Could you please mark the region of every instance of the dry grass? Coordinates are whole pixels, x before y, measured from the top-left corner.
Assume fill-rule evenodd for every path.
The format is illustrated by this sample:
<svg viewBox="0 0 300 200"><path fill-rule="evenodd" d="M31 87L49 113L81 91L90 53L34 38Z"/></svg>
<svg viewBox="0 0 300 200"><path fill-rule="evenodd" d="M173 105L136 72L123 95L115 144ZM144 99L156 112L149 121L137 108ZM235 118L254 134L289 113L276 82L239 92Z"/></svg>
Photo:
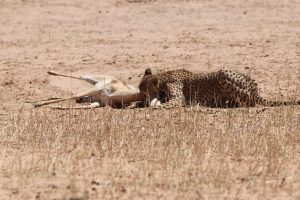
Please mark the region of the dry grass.
<svg viewBox="0 0 300 200"><path fill-rule="evenodd" d="M115 110L106 108L88 111L50 111L46 109L35 109L29 114L20 110L18 114L12 114L6 125L1 128L1 193L5 197L20 199L34 198L47 199L114 199L118 198L135 199L180 199L185 198L192 199L247 198L289 198L294 199L299 198L299 183L300 120L299 109L295 107L236 109L209 109L192 107L173 110Z"/></svg>

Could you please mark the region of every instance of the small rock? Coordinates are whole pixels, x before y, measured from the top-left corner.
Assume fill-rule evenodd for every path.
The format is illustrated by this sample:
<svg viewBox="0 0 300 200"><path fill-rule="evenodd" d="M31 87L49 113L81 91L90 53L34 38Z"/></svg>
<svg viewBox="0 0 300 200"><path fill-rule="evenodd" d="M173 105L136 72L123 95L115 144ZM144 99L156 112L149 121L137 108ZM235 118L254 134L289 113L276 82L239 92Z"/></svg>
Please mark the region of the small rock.
<svg viewBox="0 0 300 200"><path fill-rule="evenodd" d="M126 193L126 189L123 187L121 190L121 192Z"/></svg>
<svg viewBox="0 0 300 200"><path fill-rule="evenodd" d="M96 181L92 180L91 183L93 185L100 185L100 183Z"/></svg>

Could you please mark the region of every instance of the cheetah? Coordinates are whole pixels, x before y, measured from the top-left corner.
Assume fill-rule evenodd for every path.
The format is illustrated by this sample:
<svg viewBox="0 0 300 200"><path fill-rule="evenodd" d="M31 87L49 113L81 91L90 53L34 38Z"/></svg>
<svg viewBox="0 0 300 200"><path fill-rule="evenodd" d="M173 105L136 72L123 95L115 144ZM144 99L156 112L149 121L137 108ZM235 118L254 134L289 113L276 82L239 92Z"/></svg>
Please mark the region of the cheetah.
<svg viewBox="0 0 300 200"><path fill-rule="evenodd" d="M166 97L166 103L160 105L159 107L168 108L187 105L202 105L210 107L225 107L229 108L236 107L252 107L256 105L270 106L293 105L300 104L300 99L296 102L290 101L274 101L265 99L259 96L256 81L249 76L226 69L222 69L218 71L204 74L194 73L184 69L174 70L163 72L156 74L152 74L151 70L149 67L145 72L144 76L139 85L140 92L144 94L146 98L152 96L159 96L159 93L164 92Z"/></svg>

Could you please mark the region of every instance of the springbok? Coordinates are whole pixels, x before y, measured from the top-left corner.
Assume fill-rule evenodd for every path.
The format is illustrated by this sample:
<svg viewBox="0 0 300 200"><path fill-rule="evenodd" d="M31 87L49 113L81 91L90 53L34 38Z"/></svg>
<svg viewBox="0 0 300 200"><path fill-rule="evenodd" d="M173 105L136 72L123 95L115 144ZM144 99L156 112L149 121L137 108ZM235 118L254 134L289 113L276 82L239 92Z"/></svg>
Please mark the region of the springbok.
<svg viewBox="0 0 300 200"><path fill-rule="evenodd" d="M139 92L137 88L129 84L127 84L116 78L111 76L105 75L92 75L76 76L68 75L52 71L48 71L48 75L67 77L76 79L83 80L93 85L94 87L86 91L73 96L68 98L60 98L49 100L45 100L37 102L32 103L34 107L38 107L69 100L76 100L76 102L84 102L88 99L92 104L82 107L71 107L69 108L52 106L51 108L60 109L81 109L90 108L108 105L112 107L119 108L124 107L136 102L142 102L142 107L146 102L145 96ZM160 103L156 97L151 97L149 105L160 104Z"/></svg>

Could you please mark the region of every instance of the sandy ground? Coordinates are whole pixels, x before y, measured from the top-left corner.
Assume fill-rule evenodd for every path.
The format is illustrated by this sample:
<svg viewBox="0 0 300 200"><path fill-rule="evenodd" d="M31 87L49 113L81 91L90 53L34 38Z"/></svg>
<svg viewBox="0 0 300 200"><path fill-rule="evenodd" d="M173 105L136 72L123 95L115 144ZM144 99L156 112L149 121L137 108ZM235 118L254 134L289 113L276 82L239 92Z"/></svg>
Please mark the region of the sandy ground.
<svg viewBox="0 0 300 200"><path fill-rule="evenodd" d="M180 0L161 1L123 0L116 1L76 0L39 0L1 0L0 8L0 127L5 125L8 120L7 116L15 113L23 107L27 113L32 110L31 104L25 104L25 100L36 100L51 97L66 96L88 88L86 84L66 78L49 77L46 72L50 70L79 75L95 73L111 75L137 86L142 74L147 67L151 67L154 71L161 70L184 68L197 72L208 72L225 67L251 75L258 82L261 95L268 98L283 99L291 99L300 98L300 20L300 2L292 0L283 0L265 1L251 0L247 1L219 0L188 1Z"/></svg>

